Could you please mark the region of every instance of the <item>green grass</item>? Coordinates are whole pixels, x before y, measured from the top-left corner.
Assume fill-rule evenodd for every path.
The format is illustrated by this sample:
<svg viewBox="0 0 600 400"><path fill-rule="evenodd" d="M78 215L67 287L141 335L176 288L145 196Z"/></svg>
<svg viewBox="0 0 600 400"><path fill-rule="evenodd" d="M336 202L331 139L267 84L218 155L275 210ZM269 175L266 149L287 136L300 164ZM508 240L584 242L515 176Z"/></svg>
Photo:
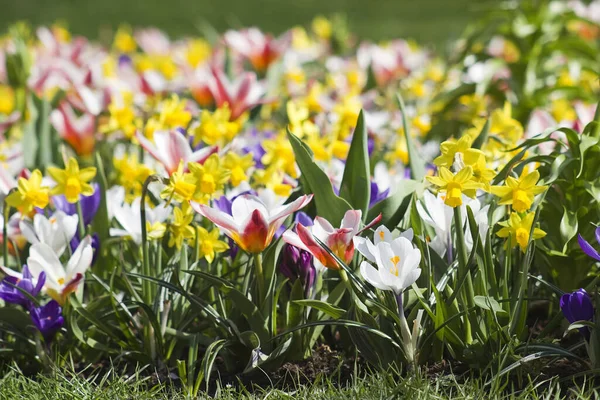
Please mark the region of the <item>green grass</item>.
<svg viewBox="0 0 600 400"><path fill-rule="evenodd" d="M100 31L113 28L121 22L126 22L136 26L156 26L176 36L197 33L199 22L205 20L220 31L233 27L257 25L268 31L280 32L294 25L309 23L314 16L320 14L328 15L340 12L348 16L351 30L362 38L379 39L401 37L411 37L423 43L444 44L450 39L459 35L466 24L496 2L489 0L327 0L299 0L293 1L275 0L104 0L0 0L0 30L17 20L25 20L35 24L47 24L59 20L65 21L74 32L93 37L102 36Z"/></svg>
<svg viewBox="0 0 600 400"><path fill-rule="evenodd" d="M583 385L579 388L563 389L555 382L542 386L546 389L536 391L536 385L531 384L525 389L516 393L502 392L490 392L489 388L484 387L483 381L478 379L468 381L458 384L452 375L433 380L416 377L397 380L386 374L372 374L363 379L357 379L352 384L345 387L338 387L328 380L318 381L311 386L302 386L293 391L285 391L270 389L259 389L252 391L223 388L216 394L215 398L228 400L243 399L292 399L296 400L343 399L347 398L366 400L402 398L407 400L450 399L585 399L596 399L600 394L588 385ZM13 370L0 379L0 399L64 400L77 399L111 400L124 399L185 399L185 395L178 391L161 386L151 387L147 378L143 378L137 374L126 376L113 371L103 374L92 374L88 379L64 370L48 375L39 375L32 380Z"/></svg>

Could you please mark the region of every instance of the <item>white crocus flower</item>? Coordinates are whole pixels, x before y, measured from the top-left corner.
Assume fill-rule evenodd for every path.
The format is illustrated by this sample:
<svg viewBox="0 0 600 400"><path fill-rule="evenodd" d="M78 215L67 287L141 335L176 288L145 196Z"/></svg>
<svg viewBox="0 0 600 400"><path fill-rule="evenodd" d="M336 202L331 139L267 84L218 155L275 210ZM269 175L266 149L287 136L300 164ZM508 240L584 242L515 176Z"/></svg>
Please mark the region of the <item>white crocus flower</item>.
<svg viewBox="0 0 600 400"><path fill-rule="evenodd" d="M444 256L448 248L452 245L451 234L451 230L453 214L453 208L448 206L444 203L444 199L440 196L436 196L427 190L424 194L423 203L417 201L417 211L424 222L434 228L436 236L429 244L440 256Z"/></svg>
<svg viewBox="0 0 600 400"><path fill-rule="evenodd" d="M414 248L411 242L406 237L399 237L390 242L381 241L376 245L368 243L369 251L375 258L377 269L368 262L365 261L361 264L360 269L363 278L373 286L382 290L392 290L397 296L402 294L405 289L410 286L417 280L421 273L419 266L421 258L421 254L419 250Z"/></svg>
<svg viewBox="0 0 600 400"><path fill-rule="evenodd" d="M391 235L387 229L377 230L381 233L380 242L376 245L369 241L365 242L370 256L374 256L377 269L368 262L364 261L360 267L361 274L365 280L378 289L393 291L398 303L399 326L404 350L408 361L413 364L416 359L417 345L420 329L420 314L415 321L412 334L404 313L402 297L404 290L416 282L421 273L419 266L421 254L406 237L399 237L390 241Z"/></svg>
<svg viewBox="0 0 600 400"><path fill-rule="evenodd" d="M141 198L137 197L131 204L125 203L119 205L113 204L112 211L116 219L123 228L110 228L110 236L130 237L137 245L141 244L142 239L141 216L140 204ZM164 222L171 213L170 207L158 206L152 209L146 206L146 221L151 225L157 222Z"/></svg>
<svg viewBox="0 0 600 400"><path fill-rule="evenodd" d="M43 271L46 275L46 281L44 286L46 293L63 305L68 295L76 290L90 266L93 258L93 250L90 236L86 236L80 243L78 247L64 267L52 248L46 244L42 243L33 244L30 249L30 254L27 260L27 264L32 275L36 277Z"/></svg>
<svg viewBox="0 0 600 400"><path fill-rule="evenodd" d="M470 232L470 226L466 218L466 206L470 207L473 213L481 243L485 244L486 237L489 226L489 221L488 214L490 206L488 205L481 207L480 201L476 198L474 199L470 199L464 203L463 218L463 222L465 230L465 241L468 251L471 251L473 244L472 234Z"/></svg>
<svg viewBox="0 0 600 400"><path fill-rule="evenodd" d="M375 255L370 251L370 247L376 247L379 243L384 242L391 243L394 239L391 232L383 224L376 229L374 236L374 240L372 243L370 239L356 236L353 239L355 247L368 261L375 263L376 261ZM400 233L399 237L403 237L412 242L414 235L412 228Z"/></svg>
<svg viewBox="0 0 600 400"><path fill-rule="evenodd" d="M78 216L74 215L70 216L61 211L56 211L52 217L48 218L41 214L36 214L33 220L21 220L19 225L22 233L29 243L34 244L43 243L49 246L59 258L62 255L77 231L78 221Z"/></svg>

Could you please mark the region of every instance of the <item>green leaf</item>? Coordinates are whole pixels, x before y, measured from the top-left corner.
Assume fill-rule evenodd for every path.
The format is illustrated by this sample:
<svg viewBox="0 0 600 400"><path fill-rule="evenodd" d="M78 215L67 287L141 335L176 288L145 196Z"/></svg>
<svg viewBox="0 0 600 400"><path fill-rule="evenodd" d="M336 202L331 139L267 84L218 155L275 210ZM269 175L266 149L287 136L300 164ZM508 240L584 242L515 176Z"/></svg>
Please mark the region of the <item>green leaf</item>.
<svg viewBox="0 0 600 400"><path fill-rule="evenodd" d="M423 184L420 182L414 180L406 179L397 187L395 192L389 197L375 204L369 211L366 220L370 221L377 217L380 213L382 216L382 222L388 229L393 230L400 222L404 216L410 204L411 196L416 190L422 190Z"/></svg>
<svg viewBox="0 0 600 400"><path fill-rule="evenodd" d="M340 196L349 202L353 208L362 210L363 220L366 220L370 199L370 164L368 150L368 139L366 125L364 119L364 113L362 109L359 115L346 162L343 177L340 188Z"/></svg>
<svg viewBox="0 0 600 400"><path fill-rule="evenodd" d="M397 95L397 99L402 115L402 121L404 134L406 141L408 153L411 178L420 181L425 177L425 162L417 151L411 135L410 134L406 111L403 99L399 93Z"/></svg>
<svg viewBox="0 0 600 400"><path fill-rule="evenodd" d="M566 252L567 246L570 240L577 234L578 230L578 223L577 212L570 211L564 206L564 210L560 225L560 231L561 237L564 243L563 249L563 253Z"/></svg>
<svg viewBox="0 0 600 400"><path fill-rule="evenodd" d="M295 157L302 174L301 178L303 185L303 189L306 194L313 193L318 215L326 219L334 226L339 226L344 216L346 211L352 209L352 206L345 200L339 197L334 193L332 185L329 179L323 170L321 170L313 160L310 150L300 139L293 134L288 130L288 137L294 151Z"/></svg>
<svg viewBox="0 0 600 400"><path fill-rule="evenodd" d="M474 301L475 305L483 309L491 311L495 313L507 313L500 305L497 300L489 296L484 296L478 295L474 297Z"/></svg>
<svg viewBox="0 0 600 400"><path fill-rule="evenodd" d="M480 133L477 137L475 141L473 143L472 147L476 149L480 149L487 140L489 134L490 126L490 121L491 120L487 119Z"/></svg>
<svg viewBox="0 0 600 400"><path fill-rule="evenodd" d="M323 301L306 299L307 300L296 300L291 302L301 306L310 307L318 310L335 319L340 318L348 312L344 309Z"/></svg>

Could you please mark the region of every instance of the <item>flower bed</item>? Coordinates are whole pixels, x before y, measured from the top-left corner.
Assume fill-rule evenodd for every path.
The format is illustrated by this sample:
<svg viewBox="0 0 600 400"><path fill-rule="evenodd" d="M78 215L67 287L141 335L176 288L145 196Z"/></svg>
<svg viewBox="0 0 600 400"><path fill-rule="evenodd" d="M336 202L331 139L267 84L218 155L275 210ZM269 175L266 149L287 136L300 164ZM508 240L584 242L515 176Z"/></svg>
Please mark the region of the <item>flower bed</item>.
<svg viewBox="0 0 600 400"><path fill-rule="evenodd" d="M83 365L108 359L149 366L177 377L189 396L208 388L220 376L248 378L261 373L277 373L327 345L343 353L353 351L372 368L415 374L424 365L438 365L448 359L497 384L528 372L539 359L574 361L578 377L598 370L600 359L600 317L597 310L600 227L600 129L598 113L598 4L548 2L541 7L505 9L470 27L445 58L400 38L384 44L357 41L340 19L316 18L309 30L298 26L276 38L255 28L228 31L211 42L203 38L170 39L157 29L118 29L109 48L76 36L59 26L34 30L23 24L14 25L0 47L0 196L3 206L0 359L31 371L75 361Z"/></svg>

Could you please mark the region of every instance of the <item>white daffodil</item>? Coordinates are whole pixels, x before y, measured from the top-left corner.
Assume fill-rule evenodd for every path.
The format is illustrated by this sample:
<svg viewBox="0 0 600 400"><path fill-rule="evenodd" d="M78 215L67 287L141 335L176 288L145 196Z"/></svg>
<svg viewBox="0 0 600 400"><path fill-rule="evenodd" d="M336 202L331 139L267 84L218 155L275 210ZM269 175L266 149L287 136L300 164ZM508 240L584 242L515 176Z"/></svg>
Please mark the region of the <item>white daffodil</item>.
<svg viewBox="0 0 600 400"><path fill-rule="evenodd" d="M353 239L355 247L368 261L375 263L376 261L375 255L371 252L370 248L375 247L382 242L386 242L391 244L394 239L391 232L383 224L376 229L373 237L374 239L372 243L370 239L356 236ZM399 237L403 237L412 242L414 235L412 228L400 233Z"/></svg>
<svg viewBox="0 0 600 400"><path fill-rule="evenodd" d="M125 203L120 205L114 204L111 206L113 215L119 223L122 228L110 228L110 236L130 237L136 244L140 245L142 240L141 217L140 202L142 198L135 198L131 204ZM152 227L155 223L162 223L168 218L171 213L171 208L163 206L158 206L152 209L146 206L146 221Z"/></svg>
<svg viewBox="0 0 600 400"><path fill-rule="evenodd" d="M421 258L421 254L419 250L414 248L411 242L406 237L399 237L390 242L382 241L375 245L368 242L367 244L370 254L374 255L377 269L368 262L361 263L360 270L363 278L373 286L382 290L392 290L397 296L402 294L405 289L410 286L417 280L421 273L419 266Z"/></svg>
<svg viewBox="0 0 600 400"><path fill-rule="evenodd" d="M74 215L70 216L61 211L56 211L52 217L48 218L41 214L36 214L32 220L21 220L19 225L22 233L30 244L34 245L40 243L48 245L59 258L62 255L77 231L78 221L78 216Z"/></svg>
<svg viewBox="0 0 600 400"><path fill-rule="evenodd" d="M46 276L46 281L44 287L49 296L50 296L61 304L64 304L68 295L76 290L90 266L93 258L93 250L90 236L86 236L80 243L78 247L67 263L66 267L63 266L53 249L45 243L38 243L31 246L27 264L32 275L35 277L39 276L41 272L45 272Z"/></svg>

